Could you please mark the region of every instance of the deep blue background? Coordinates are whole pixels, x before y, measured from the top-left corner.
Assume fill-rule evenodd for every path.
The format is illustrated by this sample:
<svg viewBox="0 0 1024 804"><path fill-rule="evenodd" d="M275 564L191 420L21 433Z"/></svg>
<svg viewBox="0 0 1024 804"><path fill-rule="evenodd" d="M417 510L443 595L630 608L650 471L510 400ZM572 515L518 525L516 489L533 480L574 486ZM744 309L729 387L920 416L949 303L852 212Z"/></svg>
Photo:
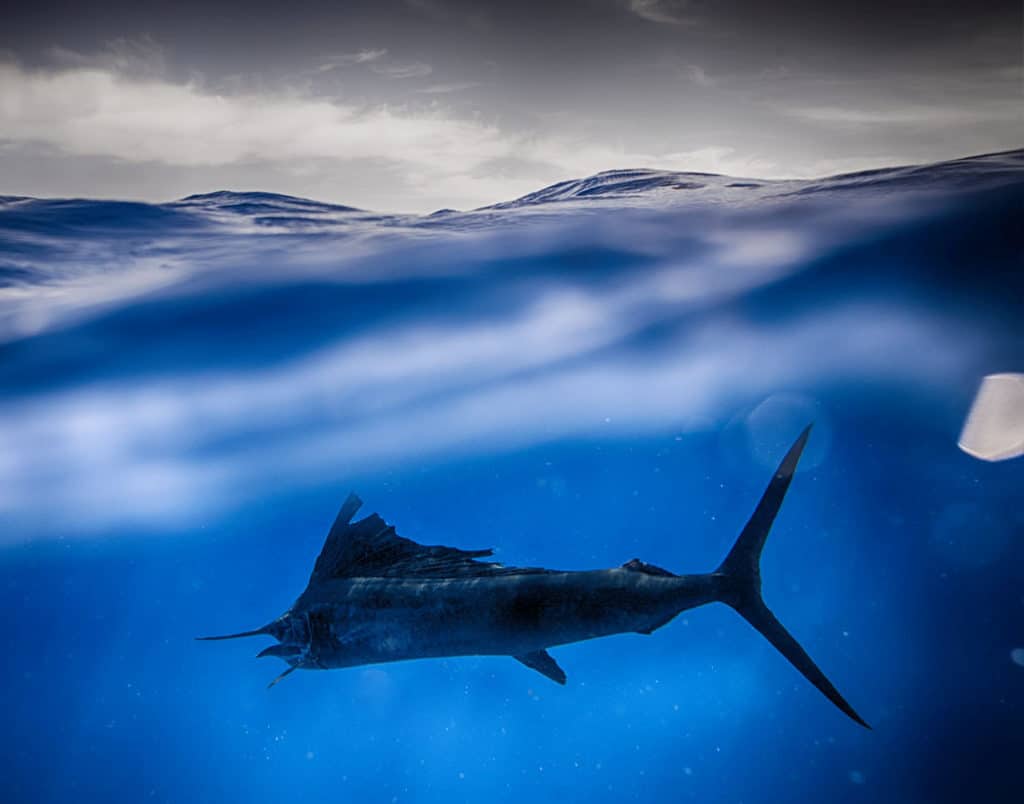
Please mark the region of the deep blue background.
<svg viewBox="0 0 1024 804"><path fill-rule="evenodd" d="M736 361L779 362L763 388L737 390L732 406L707 417L573 431L561 422L516 442L468 437L470 444L361 463L347 458L330 472L293 473L282 447L282 466L255 470L253 485L177 525L134 519L65 516L81 467L55 467L6 496L0 566L5 655L0 676L4 802L365 801L1019 801L1024 737L1024 669L1010 658L1024 643L1024 463L984 464L957 450L956 437L980 377L1024 367L1024 290L1019 223L1024 182L965 189L942 172L933 179L943 200L908 218L845 230L840 213L830 242L786 275L701 308L671 310L613 342L517 373L562 372L609 355L628 364L658 359L708 322L743 322L776 332L856 299L880 309L921 310L943 330L971 333L971 348L926 379L903 371L927 357L899 340L872 345L866 370L837 353L835 370L786 373L795 355L736 354ZM765 599L874 729L868 733L843 717L733 612L719 605L691 611L652 636L623 636L554 650L570 681L563 689L507 658L465 658L298 674L267 692L280 663L252 658L264 641L194 643L193 636L256 627L283 612L301 590L337 507L352 488L408 538L469 548L494 546L505 563L580 569L613 566L635 557L681 572L709 570L719 562L747 518L785 445L809 415L818 421L810 446L768 543L763 564ZM316 269L251 281L245 275L189 276L164 289L69 312L35 334L11 335L0 347L0 376L10 444L19 445L16 421L63 394L183 376L200 385L206 376L285 366L323 344L411 320L472 323L496 318L551 280L601 290L624 285L654 266L650 237L677 245L684 213L670 209L614 243L577 230L508 261L464 248L468 273L432 276L432 267L464 252L458 239L419 253L414 230L390 234L388 260L403 254L411 274L367 283L337 283ZM130 208L96 209L69 221L54 207L0 212L9 288L35 287L41 272L91 239L134 254L177 226L190 245L221 236L169 206L139 217ZM181 439L190 467L212 456L262 463L296 430L319 433L320 418L304 415ZM798 206L772 206L761 217L799 230L819 227L822 201L801 199ZM408 405L443 404L466 384L505 382L465 372ZM301 231L270 236L338 251L349 239ZM880 322L866 315L846 335L869 343ZM50 233L33 262L25 260L27 232ZM781 413L765 423L750 414L767 397ZM121 476L111 475L96 487L116 500ZM541 222L512 218L519 239ZM592 214L570 206L544 220ZM627 388L642 409L648 387ZM470 230L470 222L454 222L444 236ZM263 254L289 254L271 238ZM622 226L623 212L599 207Z"/></svg>

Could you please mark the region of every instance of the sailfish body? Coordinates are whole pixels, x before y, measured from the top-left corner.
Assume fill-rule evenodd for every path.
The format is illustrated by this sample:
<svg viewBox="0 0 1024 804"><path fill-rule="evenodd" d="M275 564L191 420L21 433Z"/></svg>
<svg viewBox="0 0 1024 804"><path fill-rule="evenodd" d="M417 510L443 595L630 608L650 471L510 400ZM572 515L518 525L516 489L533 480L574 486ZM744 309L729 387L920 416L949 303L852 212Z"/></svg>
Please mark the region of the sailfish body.
<svg viewBox="0 0 1024 804"><path fill-rule="evenodd" d="M681 576L635 559L611 570L571 571L508 567L484 560L492 550L467 551L443 546L425 546L401 537L376 514L353 522L362 501L353 494L345 501L318 557L308 585L290 609L278 619L254 631L204 639L225 639L264 634L279 640L258 655L281 657L289 666L270 686L296 669L330 669L411 659L468 655L507 655L563 685L567 677L547 650L555 646L622 633L649 634L685 610L713 602L725 602L750 622L813 684L841 710L861 725L867 725L765 605L760 592L759 560L767 535L787 490L811 428L804 431L782 461L754 513L726 558L714 572Z"/></svg>

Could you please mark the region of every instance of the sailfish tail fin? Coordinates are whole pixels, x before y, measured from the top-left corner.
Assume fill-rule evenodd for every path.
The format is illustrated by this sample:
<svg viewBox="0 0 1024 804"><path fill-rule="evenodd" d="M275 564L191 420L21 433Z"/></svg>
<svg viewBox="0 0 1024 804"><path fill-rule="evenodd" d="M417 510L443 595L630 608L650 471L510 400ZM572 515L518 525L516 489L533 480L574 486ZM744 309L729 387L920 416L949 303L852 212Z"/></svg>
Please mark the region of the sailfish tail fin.
<svg viewBox="0 0 1024 804"><path fill-rule="evenodd" d="M760 557L769 532L791 482L798 462L812 429L809 425L801 434L781 462L750 519L727 556L715 573L722 577L720 600L734 609L767 639L798 670L839 709L860 725L870 728L838 691L797 641L777 619L764 602L761 592Z"/></svg>

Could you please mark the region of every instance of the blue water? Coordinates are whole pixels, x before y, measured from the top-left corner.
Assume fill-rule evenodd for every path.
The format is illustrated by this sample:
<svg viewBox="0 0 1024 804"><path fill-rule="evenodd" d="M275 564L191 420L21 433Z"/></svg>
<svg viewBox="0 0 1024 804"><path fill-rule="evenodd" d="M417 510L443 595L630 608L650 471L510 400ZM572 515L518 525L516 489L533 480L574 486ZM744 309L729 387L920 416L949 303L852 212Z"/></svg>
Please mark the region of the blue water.
<svg viewBox="0 0 1024 804"><path fill-rule="evenodd" d="M5 621L0 693L3 802L559 801L1020 801L1024 723L1024 637L1024 462L982 463L957 449L957 437L981 377L1024 368L1024 151L809 182L754 182L694 174L616 173L558 186L492 209L418 217L379 214L266 194L225 192L162 205L0 198L0 601ZM252 658L265 639L199 644L193 636L255 628L286 610L303 587L338 505L352 489L408 538L466 548L493 547L507 564L579 569L615 566L634 557L680 572L710 571L725 555L790 440L811 419L816 429L763 556L765 599L874 730L864 731L839 713L742 620L722 605L690 611L652 636L622 636L554 649L570 680L563 689L508 658L458 658L293 675L268 692L280 661Z"/></svg>

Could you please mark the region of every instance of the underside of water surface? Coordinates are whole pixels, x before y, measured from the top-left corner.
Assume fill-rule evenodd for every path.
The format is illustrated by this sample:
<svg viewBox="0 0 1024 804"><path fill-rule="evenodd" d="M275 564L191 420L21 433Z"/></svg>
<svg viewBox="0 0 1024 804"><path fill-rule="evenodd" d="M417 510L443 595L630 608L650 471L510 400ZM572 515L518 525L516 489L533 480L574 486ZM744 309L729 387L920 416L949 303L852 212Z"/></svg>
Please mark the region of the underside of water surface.
<svg viewBox="0 0 1024 804"><path fill-rule="evenodd" d="M260 192L217 192L160 204L0 197L0 598L7 628L0 692L5 801L701 801L1018 801L1024 732L1024 458L1013 457L1020 403L998 399L973 452L957 445L984 377L1024 372L1024 151L798 182L639 170L607 171L483 209L396 216ZM257 640L204 645L192 637L255 628L284 612L303 588L340 504L351 490L409 540L464 549L495 548L494 560L518 566L576 569L612 568L634 558L680 573L711 571L724 558L792 439L810 422L815 427L762 559L765 600L874 729L868 733L844 718L736 613L719 604L689 611L651 636L623 635L552 650L570 680L563 688L507 657L462 657L299 673L267 692L279 662L255 658Z"/></svg>

